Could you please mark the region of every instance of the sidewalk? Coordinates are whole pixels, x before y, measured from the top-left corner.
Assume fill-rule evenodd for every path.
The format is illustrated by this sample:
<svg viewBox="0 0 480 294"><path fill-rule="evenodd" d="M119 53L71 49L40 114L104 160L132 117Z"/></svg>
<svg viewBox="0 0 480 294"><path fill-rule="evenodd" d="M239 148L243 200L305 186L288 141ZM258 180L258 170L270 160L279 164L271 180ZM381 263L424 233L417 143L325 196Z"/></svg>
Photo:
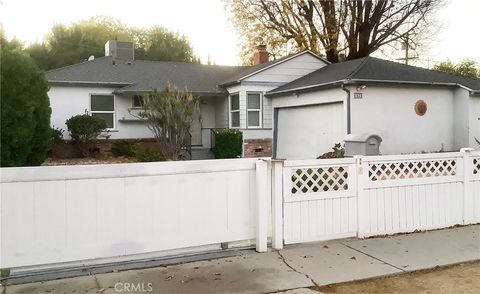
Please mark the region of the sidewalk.
<svg viewBox="0 0 480 294"><path fill-rule="evenodd" d="M351 239L312 243L289 246L280 251L246 254L232 257L138 270L134 270L36 283L7 286L2 293L217 293L269 293L273 292L298 293L319 293L307 288L310 287L400 273L475 260L480 260L480 225L380 238L375 238L363 240Z"/></svg>

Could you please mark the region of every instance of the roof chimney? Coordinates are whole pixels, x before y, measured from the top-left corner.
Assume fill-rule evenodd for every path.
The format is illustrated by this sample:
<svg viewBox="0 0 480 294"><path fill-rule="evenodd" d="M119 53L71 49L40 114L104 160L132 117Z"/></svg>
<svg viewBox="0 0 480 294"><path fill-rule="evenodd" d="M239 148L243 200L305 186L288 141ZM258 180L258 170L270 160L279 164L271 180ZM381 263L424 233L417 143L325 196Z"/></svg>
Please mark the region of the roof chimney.
<svg viewBox="0 0 480 294"><path fill-rule="evenodd" d="M266 45L258 45L257 47L256 45L256 50L254 53L254 65L261 64L269 61L269 54L266 49Z"/></svg>
<svg viewBox="0 0 480 294"><path fill-rule="evenodd" d="M110 40L106 42L105 47L105 56L111 56L116 59L120 59L128 61L133 61L134 59L134 46L133 42L124 41Z"/></svg>

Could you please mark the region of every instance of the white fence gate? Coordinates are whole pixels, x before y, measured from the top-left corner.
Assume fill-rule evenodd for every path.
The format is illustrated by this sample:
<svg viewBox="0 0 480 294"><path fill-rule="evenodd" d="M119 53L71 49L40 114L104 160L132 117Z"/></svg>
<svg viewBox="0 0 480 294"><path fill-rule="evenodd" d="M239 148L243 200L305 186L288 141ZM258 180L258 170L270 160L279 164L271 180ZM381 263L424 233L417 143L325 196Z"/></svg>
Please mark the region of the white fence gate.
<svg viewBox="0 0 480 294"><path fill-rule="evenodd" d="M293 161L286 161L283 169L284 205L283 209L284 215L284 240L286 244L318 240L323 240L355 236L357 231L357 202L356 198L357 182L355 159L338 159L333 160Z"/></svg>
<svg viewBox="0 0 480 294"><path fill-rule="evenodd" d="M455 225L480 223L480 152L465 151L449 153L357 157L348 159L310 160L302 161L288 160L274 162L273 185L273 208L274 222L283 222L282 231L279 226L274 227L273 248L281 248L282 244L287 244L357 236L362 237L443 228ZM282 218L275 213L275 209L282 211ZM276 171L282 169L281 177Z"/></svg>
<svg viewBox="0 0 480 294"><path fill-rule="evenodd" d="M242 241L250 244L255 237L257 226L256 176L263 173L256 171L257 159L233 159L229 160L214 160L100 165L2 168L0 186L0 268L11 268L56 263L72 262L103 258L130 258L134 255L149 254L153 252L164 252L214 244L220 249L219 243ZM266 237L262 246L266 247Z"/></svg>

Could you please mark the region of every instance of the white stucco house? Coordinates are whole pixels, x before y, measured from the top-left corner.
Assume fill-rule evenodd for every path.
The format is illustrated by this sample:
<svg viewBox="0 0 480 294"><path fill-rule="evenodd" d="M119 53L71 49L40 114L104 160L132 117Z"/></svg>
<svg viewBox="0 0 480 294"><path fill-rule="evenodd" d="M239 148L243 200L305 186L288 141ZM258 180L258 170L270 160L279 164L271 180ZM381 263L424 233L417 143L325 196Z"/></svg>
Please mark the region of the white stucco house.
<svg viewBox="0 0 480 294"><path fill-rule="evenodd" d="M243 132L245 156L270 156L272 148L273 121L271 101L265 94L271 90L295 80L327 65L329 63L309 51L303 52L272 61L268 61L268 54L264 47L259 47L254 57L255 66L225 66L194 64L190 63L135 60L133 54L133 44L129 42L108 41L105 46L105 56L73 65L48 71L46 75L50 86L49 95L52 111L51 121L53 126L66 130L65 121L73 115L87 113L106 119L112 139L152 138L152 134L147 128L144 122L129 113L129 109L133 111L141 108L139 95L154 89L162 89L170 82L181 88L185 88L201 98L200 113L200 120L196 120L191 129L192 149L210 149L211 143L212 129L223 128L239 129Z"/></svg>
<svg viewBox="0 0 480 294"><path fill-rule="evenodd" d="M135 139L153 137L144 122L131 115L130 111L138 111L141 107L141 94L156 89L162 89L170 82L181 88L185 88L201 98L200 119L191 127L192 147L198 150L209 150L212 143L212 129L229 128L242 130L244 139L244 156L274 156L278 158L314 158L330 149L335 143L342 142L347 133L374 133L382 137L381 153L388 154L444 150L448 151L475 145L475 136L480 138L480 80L449 75L369 57L336 64L332 64L309 51L305 51L269 62L266 47L259 47L254 56L255 66L219 66L174 62L134 60L132 42L108 41L105 47L105 56L47 72L53 126L66 129L65 122L71 116L87 112L106 120L112 139Z"/></svg>
<svg viewBox="0 0 480 294"><path fill-rule="evenodd" d="M342 142L347 134L375 134L382 138L380 149L381 154L396 154L447 151L457 151L464 147L480 147L474 138L480 139L480 80L452 75L371 57L358 59L329 65L290 83L279 87L266 94L272 101L274 112L274 158L301 159L314 158L330 150L335 143Z"/></svg>

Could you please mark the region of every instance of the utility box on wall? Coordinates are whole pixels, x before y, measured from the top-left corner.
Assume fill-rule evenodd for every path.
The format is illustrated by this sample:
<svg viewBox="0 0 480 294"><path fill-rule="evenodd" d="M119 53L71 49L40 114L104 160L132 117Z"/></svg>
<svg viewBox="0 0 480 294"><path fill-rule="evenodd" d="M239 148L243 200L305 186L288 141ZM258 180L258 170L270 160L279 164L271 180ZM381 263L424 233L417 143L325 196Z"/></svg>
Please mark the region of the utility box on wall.
<svg viewBox="0 0 480 294"><path fill-rule="evenodd" d="M382 141L381 137L377 135L373 134L349 134L344 138L345 146L345 156L364 155L380 155L380 145Z"/></svg>

